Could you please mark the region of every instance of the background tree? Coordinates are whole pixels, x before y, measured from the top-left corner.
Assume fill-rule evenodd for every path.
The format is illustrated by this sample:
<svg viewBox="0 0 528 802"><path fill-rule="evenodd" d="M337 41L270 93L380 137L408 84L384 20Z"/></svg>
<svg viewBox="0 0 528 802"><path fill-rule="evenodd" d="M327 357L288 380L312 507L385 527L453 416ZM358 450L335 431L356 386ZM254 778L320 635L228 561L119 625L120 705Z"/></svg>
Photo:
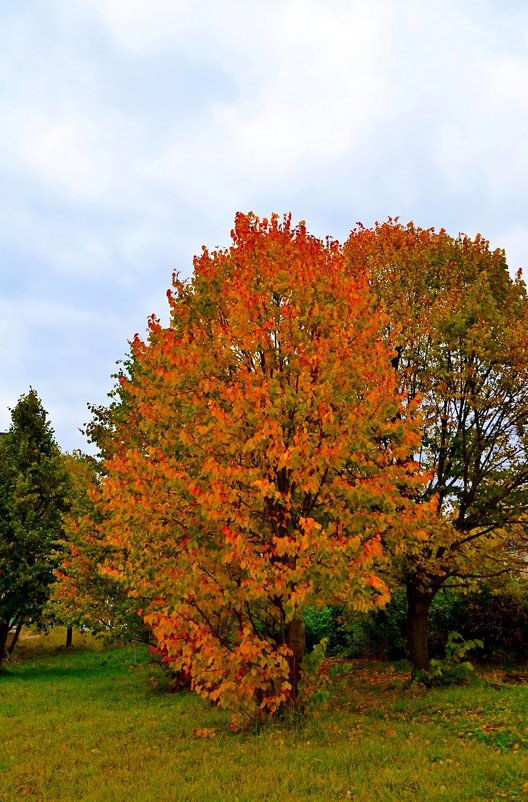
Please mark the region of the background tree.
<svg viewBox="0 0 528 802"><path fill-rule="evenodd" d="M175 670L186 670L195 691L252 719L292 702L299 704L309 695L310 670L304 659L303 613L307 607L338 601L364 609L387 600L389 592L376 567L384 560L381 538L394 545L411 530L420 535L412 495L423 480L410 456L418 447L413 406L403 406L396 392L390 358L381 333L387 320L373 309L366 273L351 276L338 243L314 239L300 226L238 214L230 250L204 253L195 260L193 280L184 284L175 277L168 328L151 318L147 343L134 339L130 374L121 376L122 403L97 416L94 429L108 455L103 462L98 511L104 543L115 550L115 557L107 562L107 572L121 581L132 598L144 597L143 612L165 657Z"/></svg>
<svg viewBox="0 0 528 802"><path fill-rule="evenodd" d="M63 517L63 537L60 543L60 561L55 571L55 580L47 610L48 619L65 625L70 629L75 626L88 627L92 632L110 634L126 639L145 638L145 629L137 614L138 601L131 602L120 583L100 570L112 551L101 539L101 519L97 511L97 499L101 490L101 479L98 460L80 452L61 456L67 477L67 510Z"/></svg>
<svg viewBox="0 0 528 802"><path fill-rule="evenodd" d="M53 579L55 545L61 534L61 514L64 508L65 475L61 465L61 456L45 411L36 392L31 388L27 394L22 395L12 412L12 424L7 434L0 439L0 662L13 647L23 624L38 620L48 596ZM17 634L8 647L8 636L11 627L15 627Z"/></svg>
<svg viewBox="0 0 528 802"><path fill-rule="evenodd" d="M372 287L391 318L386 334L397 350L394 360L400 388L410 399L421 398L423 421L419 462L432 477L419 500L434 501L437 513L429 528L429 539L421 544L411 538L396 563L408 594L408 651L416 669L428 669L427 621L431 601L445 584L460 584L476 577L491 576L515 569L526 544L525 516L528 504L528 303L523 281L510 277L503 250L491 251L487 242L478 235L474 240L462 235L453 239L444 231L424 230L392 220L371 230L360 227L352 232L345 248L350 267L369 265Z"/></svg>

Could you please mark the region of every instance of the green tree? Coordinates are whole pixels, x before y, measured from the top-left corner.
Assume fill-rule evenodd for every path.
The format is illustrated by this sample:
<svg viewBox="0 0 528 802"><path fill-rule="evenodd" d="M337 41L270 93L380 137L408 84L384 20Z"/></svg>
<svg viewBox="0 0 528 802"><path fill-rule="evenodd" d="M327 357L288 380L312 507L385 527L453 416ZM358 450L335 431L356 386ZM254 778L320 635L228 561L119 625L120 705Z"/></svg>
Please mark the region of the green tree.
<svg viewBox="0 0 528 802"><path fill-rule="evenodd" d="M49 594L54 578L53 570L56 557L56 543L61 534L61 514L64 509L65 475L61 463L61 456L45 411L36 392L31 387L28 393L21 396L11 415L12 421L10 429L0 440L0 662L13 650L17 634L8 646L9 631L13 627L19 632L23 624L38 621Z"/></svg>
<svg viewBox="0 0 528 802"><path fill-rule="evenodd" d="M514 279L509 274L503 250L492 251L484 238L451 237L444 231L425 230L391 221L370 230L361 227L353 231L345 248L351 270L368 265L374 290L390 317L386 335L395 349L394 360L400 389L409 399L420 398L423 419L421 448L417 457L430 479L419 501L432 501L436 512L429 523L427 540L420 542L410 538L402 551L393 554L396 577L406 586L408 607L407 627L409 656L417 669L429 669L427 632L430 603L444 585L460 585L479 577L489 577L518 569L527 542L525 521L528 503L528 299L520 274Z"/></svg>

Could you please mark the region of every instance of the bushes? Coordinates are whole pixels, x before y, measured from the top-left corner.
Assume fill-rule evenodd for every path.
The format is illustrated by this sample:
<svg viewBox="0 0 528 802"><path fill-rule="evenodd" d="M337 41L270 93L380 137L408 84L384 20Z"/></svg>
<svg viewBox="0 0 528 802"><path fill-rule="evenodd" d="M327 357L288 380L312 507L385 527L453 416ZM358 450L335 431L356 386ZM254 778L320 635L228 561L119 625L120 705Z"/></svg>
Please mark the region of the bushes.
<svg viewBox="0 0 528 802"><path fill-rule="evenodd" d="M441 659L431 659L431 665L428 671L420 670L414 677L414 682L422 683L428 687L445 687L451 685L465 684L475 678L475 672L472 664L466 658L471 650L483 648L483 643L479 640L466 641L458 632L450 632L445 647L445 656Z"/></svg>
<svg viewBox="0 0 528 802"><path fill-rule="evenodd" d="M431 626L432 633L446 635L448 631L456 630L466 639L475 638L483 641L482 657L487 660L501 660L508 659L519 663L528 660L528 583L513 580L496 587L482 584L475 592L464 595L450 593L451 599L444 615L444 621L437 610Z"/></svg>
<svg viewBox="0 0 528 802"><path fill-rule="evenodd" d="M432 657L442 658L449 634L456 631L466 640L482 640L483 646L478 657L488 660L511 660L515 662L528 661L528 582L509 580L503 584L492 586L483 583L473 591L464 593L446 588L436 596L431 606L429 639ZM308 611L305 619L307 634L307 648L311 648L324 637L329 641L328 654L343 653L350 657L375 656L390 659L405 658L406 599L404 589L394 590L391 601L385 608L368 614L346 613L340 608L326 608Z"/></svg>
<svg viewBox="0 0 528 802"><path fill-rule="evenodd" d="M343 652L347 645L348 632L346 626L343 621L342 608L326 606L320 609L310 608L305 611L304 619L306 631L306 650L311 651L323 638L327 640L326 654L333 655Z"/></svg>
<svg viewBox="0 0 528 802"><path fill-rule="evenodd" d="M349 657L374 656L395 660L405 657L406 630L406 601L405 590L397 589L393 594L391 600L385 608L374 611L369 614L355 615L349 619L347 628L348 636L345 648Z"/></svg>
<svg viewBox="0 0 528 802"><path fill-rule="evenodd" d="M325 607L319 610L311 609L305 613L306 645L308 651L323 638L328 639L327 655L343 654L349 657L359 657L367 655L374 655L390 659L397 659L405 655L405 593L399 590L394 593L391 601L384 609L368 614L347 612L339 607Z"/></svg>

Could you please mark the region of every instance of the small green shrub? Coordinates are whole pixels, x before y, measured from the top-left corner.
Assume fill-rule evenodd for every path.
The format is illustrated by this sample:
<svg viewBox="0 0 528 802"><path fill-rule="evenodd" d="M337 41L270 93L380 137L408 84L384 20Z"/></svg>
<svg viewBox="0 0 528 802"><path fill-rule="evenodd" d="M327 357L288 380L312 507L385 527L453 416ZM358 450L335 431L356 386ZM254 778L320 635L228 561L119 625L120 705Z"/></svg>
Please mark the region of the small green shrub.
<svg viewBox="0 0 528 802"><path fill-rule="evenodd" d="M431 667L429 671L419 671L416 675L414 681L420 682L429 687L447 686L458 684L464 684L475 678L474 666L464 657L473 649L483 647L483 642L477 639L466 641L458 632L451 632L448 636L444 659L431 659Z"/></svg>

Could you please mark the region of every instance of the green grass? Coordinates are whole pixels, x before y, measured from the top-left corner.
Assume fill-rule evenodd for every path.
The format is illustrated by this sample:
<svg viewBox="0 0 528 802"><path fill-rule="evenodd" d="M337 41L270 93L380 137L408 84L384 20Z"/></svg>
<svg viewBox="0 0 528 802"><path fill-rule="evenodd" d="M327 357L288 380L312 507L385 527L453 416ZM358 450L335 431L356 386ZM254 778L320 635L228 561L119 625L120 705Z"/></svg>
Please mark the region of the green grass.
<svg viewBox="0 0 528 802"><path fill-rule="evenodd" d="M398 675L390 667L356 661L341 668L341 678L328 700L320 705L304 723L284 721L268 726L258 733L237 735L228 732L228 716L188 693L168 694L152 687L147 657L141 648L105 649L77 636L76 647L69 655L50 638L22 641L18 657L0 676L0 802L27 800L58 802L328 802L335 801L382 802L479 802L497 800L528 800L528 688L485 684L425 692L405 689ZM212 738L196 738L194 728L211 730Z"/></svg>

